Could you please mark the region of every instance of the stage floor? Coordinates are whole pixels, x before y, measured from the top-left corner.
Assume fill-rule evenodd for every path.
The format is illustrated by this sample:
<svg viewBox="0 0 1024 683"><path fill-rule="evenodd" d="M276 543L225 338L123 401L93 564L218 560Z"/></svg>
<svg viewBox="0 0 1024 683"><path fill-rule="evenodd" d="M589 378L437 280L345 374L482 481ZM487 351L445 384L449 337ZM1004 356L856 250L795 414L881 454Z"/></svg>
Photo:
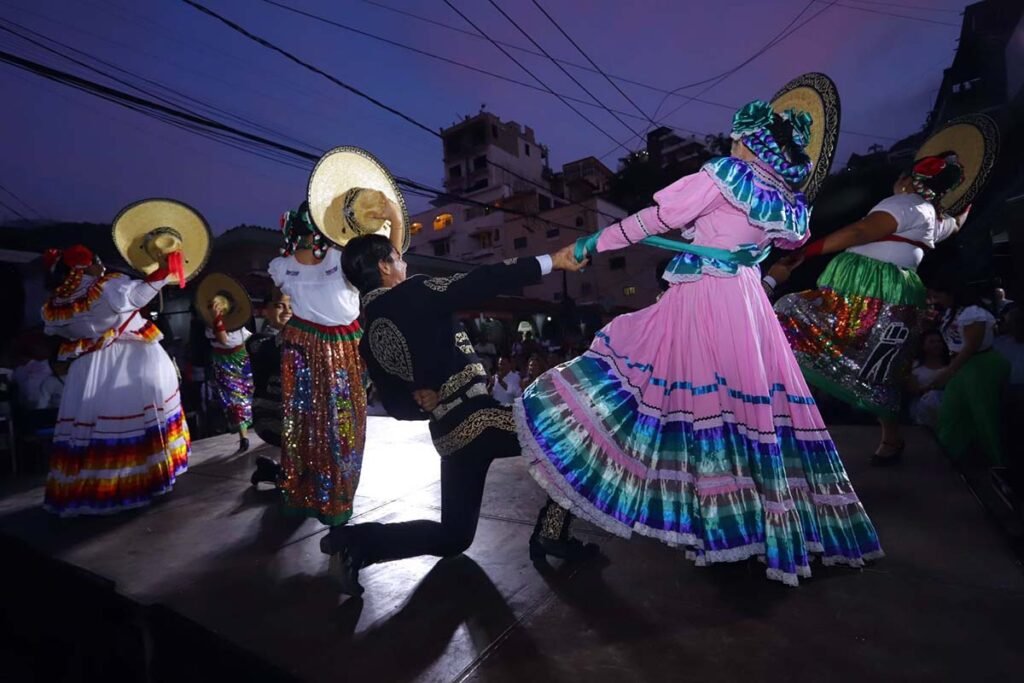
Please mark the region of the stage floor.
<svg viewBox="0 0 1024 683"><path fill-rule="evenodd" d="M795 589L768 581L757 562L697 569L677 551L641 537L628 542L583 527L583 535L600 543L608 559L541 577L527 559L527 540L543 497L519 458L496 462L490 472L477 539L467 555L451 560L420 558L371 567L361 573L367 592L362 602L339 597L326 575L327 558L318 551L323 525L281 516L273 491L256 491L247 484L254 455L275 450L261 445L243 456L234 456L235 439L227 435L195 443L191 468L171 494L148 509L108 518L57 520L41 511L41 480L9 481L0 491L0 529L52 555L114 580L120 593L143 603L162 603L301 679L312 681L722 681L1007 680L1024 672L1024 572L979 505L924 432L911 431L904 464L887 470L866 466L877 436L872 427L838 427L832 430L856 487L880 533L888 557L863 571L814 567L814 577ZM439 516L438 460L424 425L371 416L355 521L390 521Z"/></svg>

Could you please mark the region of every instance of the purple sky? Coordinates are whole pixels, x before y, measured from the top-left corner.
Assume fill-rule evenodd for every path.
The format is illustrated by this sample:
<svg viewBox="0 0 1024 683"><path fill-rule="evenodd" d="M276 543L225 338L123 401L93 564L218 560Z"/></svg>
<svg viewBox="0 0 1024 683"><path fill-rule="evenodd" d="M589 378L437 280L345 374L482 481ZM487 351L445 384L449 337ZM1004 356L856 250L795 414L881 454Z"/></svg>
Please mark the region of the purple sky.
<svg viewBox="0 0 1024 683"><path fill-rule="evenodd" d="M308 173L229 148L0 63L2 153L0 157L0 183L44 216L64 220L110 221L124 204L149 196L168 196L190 203L206 215L216 233L240 223L276 225L279 214L302 200ZM295 137L320 151L343 143L365 147L383 159L395 173L440 188L442 172L440 140L249 40L178 0L0 0L0 16L275 131L267 137ZM701 96L735 106L755 97L768 97L789 78L811 69L829 74L840 88L844 130L879 136L840 135L840 161L877 143L887 144L920 128L955 49L963 0L902 0L898 4L864 0L819 0L810 5L800 20L825 11L784 41ZM204 0L210 8L433 128L446 126L481 107L534 128L539 142L550 146L552 166L588 155L602 156L614 170L619 153L609 154L616 145L552 96L443 63L337 29L256 0ZM666 89L713 76L737 65L767 43L809 4L804 0L541 0L542 5L605 72ZM533 79L487 42L384 9L364 0L296 0L288 5L528 83ZM529 0L498 0L498 4L554 56L581 64L584 60ZM494 38L526 47L528 41L486 1L453 0L455 5ZM667 124L704 131L726 131L733 111L692 101L670 117ZM103 79L2 31L0 49L96 80ZM382 4L472 30L441 0L379 0ZM557 92L586 98L586 94L543 57L512 53ZM637 113L600 75L568 69L610 108ZM632 134L600 108L575 105L622 142ZM663 94L639 86L619 84L646 113L653 113ZM661 110L661 117L684 101L673 96ZM2 202L34 215L0 190ZM0 222L15 216L0 206ZM641 119L622 118L641 131ZM410 197L413 208L422 208L423 200ZM877 12L919 17L915 21ZM695 96L704 86L683 91Z"/></svg>

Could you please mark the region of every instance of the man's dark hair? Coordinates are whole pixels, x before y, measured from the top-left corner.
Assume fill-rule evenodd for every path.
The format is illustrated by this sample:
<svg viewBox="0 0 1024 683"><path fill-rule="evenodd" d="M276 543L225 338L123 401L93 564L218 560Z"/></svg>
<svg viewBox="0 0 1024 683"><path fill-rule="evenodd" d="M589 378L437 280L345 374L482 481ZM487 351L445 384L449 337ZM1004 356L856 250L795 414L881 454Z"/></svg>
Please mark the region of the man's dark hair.
<svg viewBox="0 0 1024 683"><path fill-rule="evenodd" d="M381 235L366 235L354 238L346 244L342 251L342 269L349 282L359 290L360 294L365 294L382 286L381 276L378 266L379 262L391 260L392 245L388 238Z"/></svg>

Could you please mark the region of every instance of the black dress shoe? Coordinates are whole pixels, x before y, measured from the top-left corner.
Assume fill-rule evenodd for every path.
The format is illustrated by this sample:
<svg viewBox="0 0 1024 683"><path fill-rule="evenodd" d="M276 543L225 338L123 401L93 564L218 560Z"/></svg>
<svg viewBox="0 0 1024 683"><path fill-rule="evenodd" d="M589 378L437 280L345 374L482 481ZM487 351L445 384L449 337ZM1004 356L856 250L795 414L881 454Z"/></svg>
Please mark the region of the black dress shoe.
<svg viewBox="0 0 1024 683"><path fill-rule="evenodd" d="M256 486L261 482L271 483L276 486L280 477L281 467L278 463L265 456L258 456L256 459L256 469L251 476L250 481L252 486Z"/></svg>
<svg viewBox="0 0 1024 683"><path fill-rule="evenodd" d="M332 554L329 562L328 573L337 585L339 592L354 597L359 597L364 593L364 588L359 581L359 571L365 565L356 548L352 547L345 547L340 552Z"/></svg>
<svg viewBox="0 0 1024 683"><path fill-rule="evenodd" d="M543 568L547 566L547 557L551 556L569 562L575 562L595 557L600 554L599 547L593 543L584 543L575 538L568 538L564 540L546 539L535 533L530 537L529 546L530 559L537 568Z"/></svg>
<svg viewBox="0 0 1024 683"><path fill-rule="evenodd" d="M877 452L872 455L870 462L872 466L884 467L896 464L901 461L906 445L905 440L893 448L893 444L883 442L883 446L892 448L889 454L883 455Z"/></svg>

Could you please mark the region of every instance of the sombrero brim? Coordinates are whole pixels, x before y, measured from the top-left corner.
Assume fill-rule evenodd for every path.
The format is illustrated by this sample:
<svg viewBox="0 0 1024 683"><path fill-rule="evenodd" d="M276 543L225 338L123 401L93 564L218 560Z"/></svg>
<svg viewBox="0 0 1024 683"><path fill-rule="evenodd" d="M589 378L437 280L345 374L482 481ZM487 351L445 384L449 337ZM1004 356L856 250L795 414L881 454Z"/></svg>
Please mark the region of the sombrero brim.
<svg viewBox="0 0 1024 683"><path fill-rule="evenodd" d="M223 316L224 327L231 332L243 327L252 316L252 307L251 300L246 290L238 281L223 273L211 273L201 281L196 291L195 300L195 307L208 326L213 327L213 314L209 307L210 301L219 294L225 295L232 303L231 309Z"/></svg>
<svg viewBox="0 0 1024 683"><path fill-rule="evenodd" d="M393 176L379 160L367 151L357 147L344 146L331 149L319 160L310 177L308 188L308 201L310 217L317 228L328 240L340 246L360 235L350 227L343 214L343 204L347 191L356 188L379 190L401 208L404 226L404 232L401 249L403 253L408 249L411 237L409 230L409 217L404 198ZM386 227L373 234L390 235L390 228Z"/></svg>
<svg viewBox="0 0 1024 683"><path fill-rule="evenodd" d="M147 199L129 205L120 212L113 222L112 234L115 245L121 255L130 266L144 275L148 275L158 269L159 264L145 248L147 235L159 228L171 228L181 235L183 261L186 283L199 274L209 258L211 247L211 236L209 226L201 214L184 203L169 199Z"/></svg>
<svg viewBox="0 0 1024 683"><path fill-rule="evenodd" d="M841 108L838 91L833 81L824 74L812 72L802 75L792 80L776 93L771 102L773 109L778 113L788 109L803 110L811 115L812 123L810 139L805 150L813 164L811 172L799 190L803 192L808 202L813 201L830 170L836 151L840 125Z"/></svg>
<svg viewBox="0 0 1024 683"><path fill-rule="evenodd" d="M915 156L915 160L927 156L940 155L950 152L955 153L964 171L964 177L960 184L941 198L940 203L944 211L951 215L959 215L973 201L983 188L996 161L999 145L998 127L990 117L982 114L975 114L950 121L923 144Z"/></svg>

